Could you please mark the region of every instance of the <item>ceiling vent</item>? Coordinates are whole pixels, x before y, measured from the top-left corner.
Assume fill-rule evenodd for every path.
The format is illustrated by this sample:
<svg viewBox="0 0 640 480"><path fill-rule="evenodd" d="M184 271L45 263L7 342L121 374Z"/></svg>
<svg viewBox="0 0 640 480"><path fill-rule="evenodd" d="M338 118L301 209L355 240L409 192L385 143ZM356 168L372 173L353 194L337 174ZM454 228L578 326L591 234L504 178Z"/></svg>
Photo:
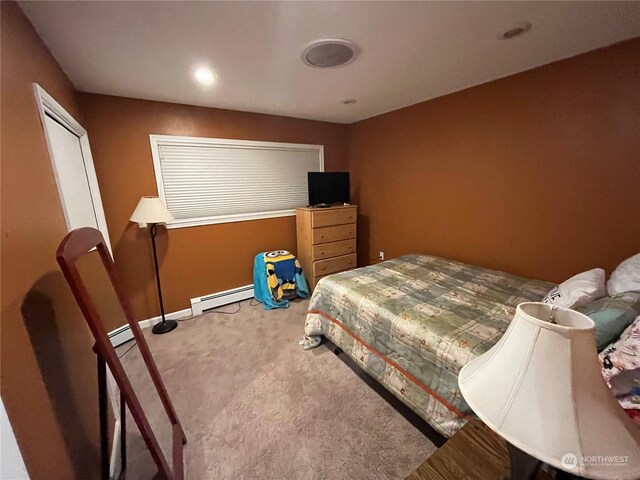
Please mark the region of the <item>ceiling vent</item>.
<svg viewBox="0 0 640 480"><path fill-rule="evenodd" d="M307 65L317 68L332 68L345 65L354 61L358 53L358 48L353 42L342 39L326 39L314 42L305 48L302 53L301 59Z"/></svg>

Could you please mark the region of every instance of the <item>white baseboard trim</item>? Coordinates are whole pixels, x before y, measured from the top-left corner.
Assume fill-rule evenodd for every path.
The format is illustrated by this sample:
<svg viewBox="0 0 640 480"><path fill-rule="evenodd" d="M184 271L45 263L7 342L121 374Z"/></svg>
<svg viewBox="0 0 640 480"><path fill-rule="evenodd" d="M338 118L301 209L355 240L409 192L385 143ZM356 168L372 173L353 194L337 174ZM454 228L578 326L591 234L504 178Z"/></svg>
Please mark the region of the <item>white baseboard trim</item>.
<svg viewBox="0 0 640 480"><path fill-rule="evenodd" d="M121 429L120 412L120 395L118 387L109 367L107 367L107 387L108 395L115 422L114 423L114 427L111 452L110 461L110 479L116 479L116 466L120 452Z"/></svg>
<svg viewBox="0 0 640 480"><path fill-rule="evenodd" d="M129 325L124 325L108 333L108 335L114 348L132 339L133 339L133 334ZM169 313L164 316L169 320L177 320L190 317L192 313L191 309L185 309ZM156 324L161 322L161 316L157 316L149 319L146 319L139 322L139 326L142 328L149 328Z"/></svg>
<svg viewBox="0 0 640 480"><path fill-rule="evenodd" d="M118 456L120 453L121 426L120 419L116 419L114 425L114 430L113 434L111 454L110 459L110 478L115 480L115 471L116 465L118 461ZM116 411L115 415L117 418L118 414Z"/></svg>

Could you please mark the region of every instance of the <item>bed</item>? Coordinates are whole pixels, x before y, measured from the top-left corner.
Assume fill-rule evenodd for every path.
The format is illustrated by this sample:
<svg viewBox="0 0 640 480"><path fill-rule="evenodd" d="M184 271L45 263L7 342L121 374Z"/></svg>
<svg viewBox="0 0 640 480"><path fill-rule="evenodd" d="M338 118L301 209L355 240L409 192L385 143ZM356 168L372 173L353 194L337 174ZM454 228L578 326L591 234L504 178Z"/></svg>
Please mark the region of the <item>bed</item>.
<svg viewBox="0 0 640 480"><path fill-rule="evenodd" d="M449 437L462 427L471 414L458 389L457 376L461 367L471 359L487 351L503 334L515 312L516 304L526 301L539 301L554 284L525 278L432 256L420 255L407 255L374 265L325 277L317 285L311 299L305 325L304 348L315 348L323 335L350 356L364 370L444 436Z"/></svg>

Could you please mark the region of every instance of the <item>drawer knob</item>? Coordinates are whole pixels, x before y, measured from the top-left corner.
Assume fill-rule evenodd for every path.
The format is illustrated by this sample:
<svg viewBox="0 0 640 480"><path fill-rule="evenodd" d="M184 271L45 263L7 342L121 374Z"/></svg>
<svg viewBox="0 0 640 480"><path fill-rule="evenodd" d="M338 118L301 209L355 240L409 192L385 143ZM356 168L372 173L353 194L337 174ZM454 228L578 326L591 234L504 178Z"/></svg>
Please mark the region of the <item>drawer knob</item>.
<svg viewBox="0 0 640 480"><path fill-rule="evenodd" d="M321 269L322 271L326 270L326 267L322 267Z"/></svg>
<svg viewBox="0 0 640 480"><path fill-rule="evenodd" d="M324 237L324 235L321 235L320 238L323 239Z"/></svg>
<svg viewBox="0 0 640 480"><path fill-rule="evenodd" d="M320 253L322 255L325 253L324 250L321 250Z"/></svg>
<svg viewBox="0 0 640 480"><path fill-rule="evenodd" d="M349 259L348 264L351 265L352 263L351 259L350 261Z"/></svg>

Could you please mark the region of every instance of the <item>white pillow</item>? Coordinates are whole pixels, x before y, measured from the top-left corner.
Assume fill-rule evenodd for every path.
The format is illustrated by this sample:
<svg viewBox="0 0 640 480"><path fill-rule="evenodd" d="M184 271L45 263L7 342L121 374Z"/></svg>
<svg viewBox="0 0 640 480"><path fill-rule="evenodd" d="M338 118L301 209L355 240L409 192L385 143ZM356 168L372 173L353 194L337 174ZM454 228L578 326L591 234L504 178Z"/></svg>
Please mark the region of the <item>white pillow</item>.
<svg viewBox="0 0 640 480"><path fill-rule="evenodd" d="M605 282L605 271L599 267L576 275L556 286L544 297L542 301L549 304L570 308L575 308L581 306L606 295Z"/></svg>
<svg viewBox="0 0 640 480"><path fill-rule="evenodd" d="M608 294L611 296L629 291L640 291L640 253L627 259L620 264L611 275L607 283Z"/></svg>

